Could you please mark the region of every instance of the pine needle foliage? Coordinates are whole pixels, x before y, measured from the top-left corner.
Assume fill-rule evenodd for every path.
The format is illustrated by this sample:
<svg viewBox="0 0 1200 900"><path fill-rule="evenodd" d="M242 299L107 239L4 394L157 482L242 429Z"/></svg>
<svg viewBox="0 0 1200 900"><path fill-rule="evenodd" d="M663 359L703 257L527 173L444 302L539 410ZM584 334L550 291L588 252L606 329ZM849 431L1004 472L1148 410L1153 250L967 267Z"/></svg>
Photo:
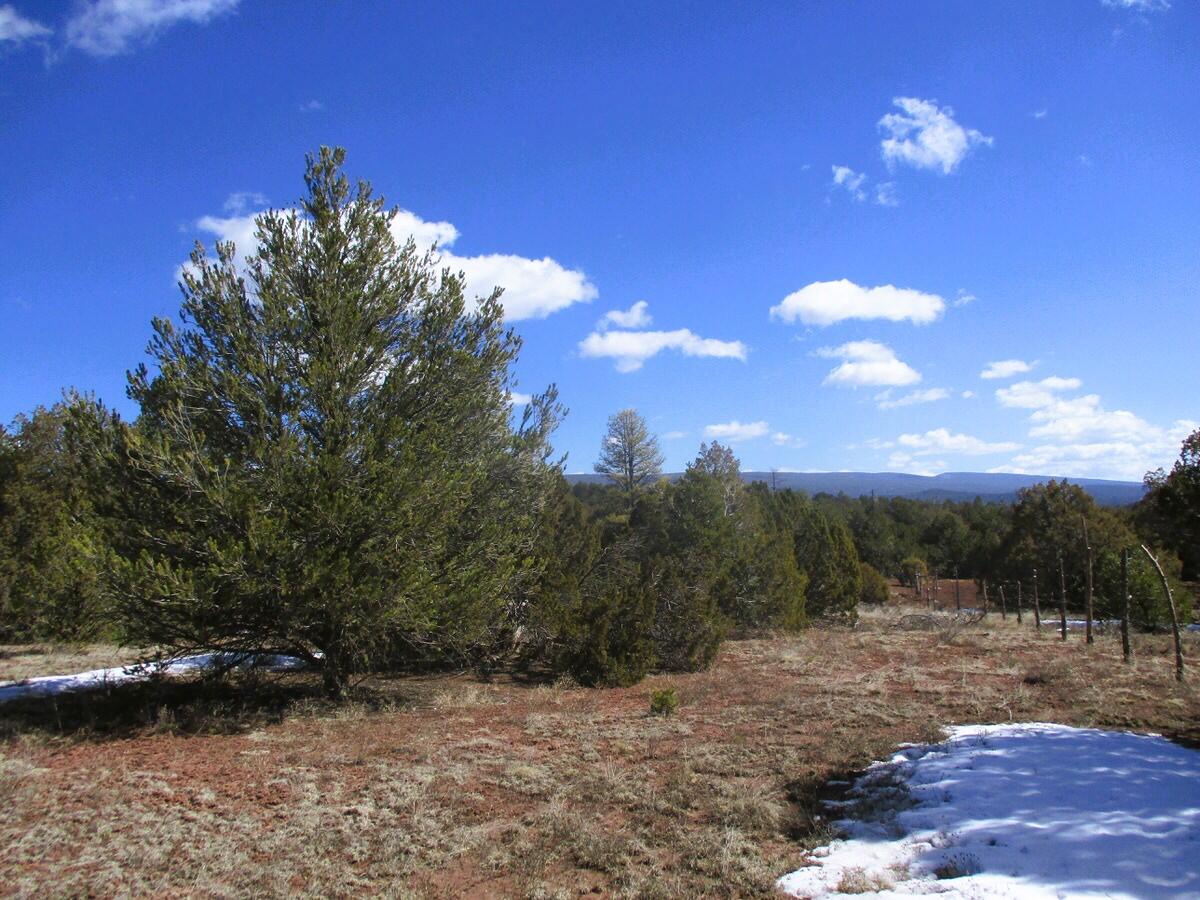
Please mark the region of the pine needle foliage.
<svg viewBox="0 0 1200 900"><path fill-rule="evenodd" d="M120 482L118 520L123 523L116 597L121 626L128 639L183 650L215 649L288 653L322 668L328 692L339 695L358 671L425 660L464 660L493 652L520 613L512 600L527 569L540 499L555 468L548 460L547 438L561 412L552 389L531 403L519 428L512 428L509 370L521 343L503 324L499 290L475 301L465 297L463 275L438 269L436 254L398 243L390 230L394 214L364 181L353 187L342 171L344 151L324 148L307 159L306 194L297 209L270 211L257 218L257 250L240 270L232 243L218 243L214 259L198 244L182 276L181 325L156 318L148 351L154 370L141 366L129 376L129 394L142 408L137 422L118 431L109 450L113 477Z"/></svg>

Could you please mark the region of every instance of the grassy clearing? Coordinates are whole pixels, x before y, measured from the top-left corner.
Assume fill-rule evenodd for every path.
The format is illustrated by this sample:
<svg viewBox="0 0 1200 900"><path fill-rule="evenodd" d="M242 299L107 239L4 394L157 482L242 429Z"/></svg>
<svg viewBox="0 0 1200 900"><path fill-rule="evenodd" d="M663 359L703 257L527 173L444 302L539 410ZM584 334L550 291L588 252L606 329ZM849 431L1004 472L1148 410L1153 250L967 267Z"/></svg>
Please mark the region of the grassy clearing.
<svg viewBox="0 0 1200 900"><path fill-rule="evenodd" d="M16 645L0 644L0 681L17 681L29 678L78 672L130 664L139 660L138 651L106 644L32 644Z"/></svg>
<svg viewBox="0 0 1200 900"><path fill-rule="evenodd" d="M314 698L311 676L289 676L248 698L227 688L180 685L96 700L90 712L60 709L58 718L0 709L0 843L0 892L20 896L166 893L184 896L574 896L592 890L616 896L770 896L775 878L802 863L806 848L830 836L820 805L852 773L902 742L934 739L940 724L1044 719L1078 725L1158 730L1192 741L1200 740L1200 699L1191 683L1175 685L1168 638L1140 637L1136 665L1122 666L1118 639L1103 636L1092 648L994 618L962 628L938 620L919 630L899 629L900 609L871 612L855 630L814 630L797 637L728 643L711 671L687 676L658 676L632 688L604 691L448 676L373 679L354 702L334 707ZM652 715L651 695L670 688L680 703L672 715Z"/></svg>

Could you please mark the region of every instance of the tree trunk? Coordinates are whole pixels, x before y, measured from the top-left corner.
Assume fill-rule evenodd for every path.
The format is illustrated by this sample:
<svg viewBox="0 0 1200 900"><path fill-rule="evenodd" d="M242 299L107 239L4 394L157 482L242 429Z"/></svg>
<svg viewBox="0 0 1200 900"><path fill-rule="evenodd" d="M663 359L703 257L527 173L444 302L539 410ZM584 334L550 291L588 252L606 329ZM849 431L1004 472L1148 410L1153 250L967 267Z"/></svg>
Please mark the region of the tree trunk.
<svg viewBox="0 0 1200 900"><path fill-rule="evenodd" d="M1065 577L1065 573L1061 549L1058 553L1058 559L1060 575L1060 589L1059 604L1061 628L1061 640L1066 642L1068 632L1066 606Z"/></svg>
<svg viewBox="0 0 1200 900"><path fill-rule="evenodd" d="M1042 626L1040 608L1040 604L1038 588L1038 573L1036 567L1033 571L1033 600L1035 620L1035 627L1039 632Z"/></svg>
<svg viewBox="0 0 1200 900"><path fill-rule="evenodd" d="M989 605L987 591L987 583L986 579L981 579L982 595L982 605L984 618L988 615L989 609Z"/></svg>
<svg viewBox="0 0 1200 900"><path fill-rule="evenodd" d="M1122 607L1121 632L1123 656L1123 661L1127 664L1132 663L1133 653L1130 638L1129 623L1130 611L1130 598L1128 574L1129 552L1127 548L1123 548L1121 554Z"/></svg>
<svg viewBox="0 0 1200 900"><path fill-rule="evenodd" d="M1093 569L1092 550L1088 536L1086 518L1081 515L1086 556L1086 592L1085 596L1086 616L1086 644L1094 644L1093 627Z"/></svg>
<svg viewBox="0 0 1200 900"><path fill-rule="evenodd" d="M327 697L337 700L343 698L349 685L348 674L342 662L341 654L333 653L326 650L322 664L322 674L323 688Z"/></svg>
<svg viewBox="0 0 1200 900"><path fill-rule="evenodd" d="M1022 584L1018 579L1017 586L1016 613L1017 622L1019 625L1023 623L1022 614L1022 604L1023 600L1022 595Z"/></svg>
<svg viewBox="0 0 1200 900"><path fill-rule="evenodd" d="M1176 670L1176 681L1183 681L1184 675L1184 662L1177 610L1169 583L1158 561L1143 543L1142 549L1154 566L1160 578L1168 603L1171 616L1175 650Z"/></svg>
<svg viewBox="0 0 1200 900"><path fill-rule="evenodd" d="M1002 610L1002 619L1006 620L1007 616L1007 605L1003 585L999 586L999 593Z"/></svg>

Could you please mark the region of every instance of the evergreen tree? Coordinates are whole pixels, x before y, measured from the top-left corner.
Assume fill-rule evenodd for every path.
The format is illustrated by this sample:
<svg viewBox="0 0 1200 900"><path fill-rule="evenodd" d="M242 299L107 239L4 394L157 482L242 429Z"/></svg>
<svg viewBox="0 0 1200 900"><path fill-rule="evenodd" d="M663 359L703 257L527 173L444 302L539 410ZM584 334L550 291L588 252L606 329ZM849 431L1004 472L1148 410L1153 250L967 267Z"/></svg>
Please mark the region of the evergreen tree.
<svg viewBox="0 0 1200 900"><path fill-rule="evenodd" d="M663 457L655 437L649 430L643 418L633 409L627 408L609 418L606 432L601 445L600 457L594 468L597 473L607 475L625 493L628 508L632 509L637 493L658 479L662 473Z"/></svg>
<svg viewBox="0 0 1200 900"><path fill-rule="evenodd" d="M97 637L105 630L102 583L108 540L95 509L98 492L104 486L89 475L87 461L73 436L72 406L87 412L96 407L77 395L68 395L67 401L48 409L39 407L29 416L18 416L9 430L0 425L0 641L75 640Z"/></svg>
<svg viewBox="0 0 1200 900"><path fill-rule="evenodd" d="M183 275L182 328L158 318L149 350L156 372L140 367L129 376L129 394L142 408L136 425L121 429L110 449L113 477L119 484L122 562L116 608L129 639L172 649L268 650L296 655L322 668L329 693L340 694L355 671L417 659L469 659L511 627L517 590L534 540L540 498L553 471L545 442L559 412L552 392L535 399L517 430L510 427L509 370L521 343L503 324L499 293L468 303L461 275L435 269L435 256L395 243L388 227L394 215L363 181L354 190L341 171L344 151L324 148L309 159L300 211L265 212L257 221L257 252L239 272L232 243L220 243L212 260L197 246Z"/></svg>
<svg viewBox="0 0 1200 900"><path fill-rule="evenodd" d="M1150 491L1141 505L1144 525L1165 545L1173 549L1182 561L1184 578L1200 579L1200 429L1196 429L1183 441L1179 457L1169 473L1159 470L1147 474L1145 482Z"/></svg>

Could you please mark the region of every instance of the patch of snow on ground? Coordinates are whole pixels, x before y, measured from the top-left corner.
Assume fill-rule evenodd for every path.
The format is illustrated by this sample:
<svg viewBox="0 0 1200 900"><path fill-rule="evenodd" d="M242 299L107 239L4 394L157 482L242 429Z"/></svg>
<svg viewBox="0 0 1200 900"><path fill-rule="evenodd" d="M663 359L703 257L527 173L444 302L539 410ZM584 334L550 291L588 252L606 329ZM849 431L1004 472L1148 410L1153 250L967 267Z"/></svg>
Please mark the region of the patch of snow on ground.
<svg viewBox="0 0 1200 900"><path fill-rule="evenodd" d="M97 689L135 681L141 681L156 676L178 676L191 674L220 666L241 666L250 665L276 671L303 668L307 663L295 657L263 654L206 653L138 665L93 670L75 674L36 677L14 682L0 682L0 702L31 697L56 695L74 691Z"/></svg>
<svg viewBox="0 0 1200 900"><path fill-rule="evenodd" d="M905 748L887 762L875 764L858 780L841 806L855 818L836 823L847 836L813 852L816 864L782 877L777 885L791 896L818 898L856 894L881 898L935 893L944 898L1200 897L1200 754L1158 736L1075 728L1052 724L956 726L945 743Z"/></svg>

